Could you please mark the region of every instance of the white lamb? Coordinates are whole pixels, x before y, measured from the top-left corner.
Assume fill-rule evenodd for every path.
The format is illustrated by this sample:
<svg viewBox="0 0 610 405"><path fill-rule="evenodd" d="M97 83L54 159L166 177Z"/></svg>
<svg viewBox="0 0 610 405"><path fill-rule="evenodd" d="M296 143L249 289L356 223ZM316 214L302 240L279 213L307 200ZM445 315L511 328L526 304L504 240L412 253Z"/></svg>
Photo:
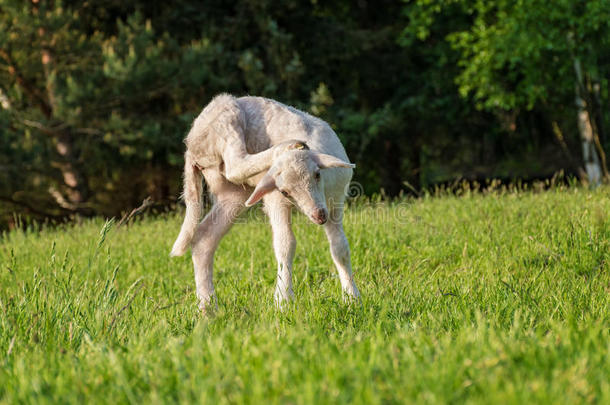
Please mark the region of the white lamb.
<svg viewBox="0 0 610 405"><path fill-rule="evenodd" d="M342 225L345 190L351 179L354 165L349 163L346 153L337 136L327 123L306 113L272 100L259 97L235 97L223 94L214 98L196 119L185 141L187 148L185 155L184 184L185 218L179 235L171 251L172 256L183 255L191 244L197 295L203 312L211 304L216 305L213 281L213 255L220 241L243 210L262 199L273 230L273 245L278 265L278 278L274 298L279 307L294 296L292 285L292 266L296 243L291 227L291 204L295 205L315 223L323 225L330 244L331 254L339 274L343 291L350 298L359 298L359 293L352 276L349 247ZM202 175L215 202L210 211L200 223L202 188Z"/></svg>

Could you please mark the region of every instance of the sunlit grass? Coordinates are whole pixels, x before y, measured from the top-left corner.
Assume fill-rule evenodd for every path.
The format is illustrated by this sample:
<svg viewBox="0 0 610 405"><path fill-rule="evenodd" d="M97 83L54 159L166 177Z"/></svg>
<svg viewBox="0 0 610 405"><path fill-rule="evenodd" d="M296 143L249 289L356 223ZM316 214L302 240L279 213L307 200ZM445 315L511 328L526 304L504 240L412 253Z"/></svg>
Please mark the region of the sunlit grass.
<svg viewBox="0 0 610 405"><path fill-rule="evenodd" d="M179 215L144 220L123 228L97 219L78 226L5 234L0 241L0 402L121 403L179 402L194 403L440 403L455 402L492 403L610 403L610 218L610 190L574 188L537 193L472 194L349 207L345 220L357 282L363 297L361 305L344 305L322 228L296 219L297 250L294 274L296 301L283 312L276 312L272 301L276 270L268 225L260 217L236 225L217 250L215 278L220 308L213 317L201 317L197 310L190 257L169 259L168 253L181 224Z"/></svg>

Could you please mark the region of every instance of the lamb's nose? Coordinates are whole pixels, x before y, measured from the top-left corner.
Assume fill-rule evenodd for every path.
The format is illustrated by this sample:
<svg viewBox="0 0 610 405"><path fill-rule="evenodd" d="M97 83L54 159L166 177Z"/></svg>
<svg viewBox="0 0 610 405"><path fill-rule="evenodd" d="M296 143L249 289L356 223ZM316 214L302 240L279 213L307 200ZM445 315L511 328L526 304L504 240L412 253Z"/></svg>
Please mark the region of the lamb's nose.
<svg viewBox="0 0 610 405"><path fill-rule="evenodd" d="M327 221L327 214L325 210L323 209L317 209L314 214L313 217L313 218L316 223L321 225L326 223Z"/></svg>

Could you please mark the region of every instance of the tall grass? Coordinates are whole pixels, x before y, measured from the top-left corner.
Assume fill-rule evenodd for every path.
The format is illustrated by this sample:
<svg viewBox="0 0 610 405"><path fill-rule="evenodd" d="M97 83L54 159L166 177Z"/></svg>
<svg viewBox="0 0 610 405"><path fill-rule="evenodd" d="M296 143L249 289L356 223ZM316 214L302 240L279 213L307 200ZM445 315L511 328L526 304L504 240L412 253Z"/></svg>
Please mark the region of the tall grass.
<svg viewBox="0 0 610 405"><path fill-rule="evenodd" d="M100 220L52 229L7 233L0 240L0 402L52 403L349 403L610 403L610 189L569 188L543 192L492 192L354 205L347 211L345 225L351 245L355 277L363 297L361 305L344 304L322 229L299 217L294 227L298 242L294 274L296 301L282 312L277 312L272 301L276 270L269 227L259 215L240 222L222 242L215 259L215 278L220 307L214 316L202 317L197 310L190 257L170 259L168 253L181 223L178 215L141 220L125 228Z"/></svg>

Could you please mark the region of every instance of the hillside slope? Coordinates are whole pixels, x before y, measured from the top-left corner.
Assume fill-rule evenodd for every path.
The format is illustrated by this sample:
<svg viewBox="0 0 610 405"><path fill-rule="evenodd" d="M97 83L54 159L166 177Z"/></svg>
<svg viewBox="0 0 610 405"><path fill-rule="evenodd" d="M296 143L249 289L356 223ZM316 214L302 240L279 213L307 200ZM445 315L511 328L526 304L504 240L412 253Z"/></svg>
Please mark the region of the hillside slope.
<svg viewBox="0 0 610 405"><path fill-rule="evenodd" d="M299 216L294 221L298 244L294 272L296 302L284 312L276 312L272 302L276 271L268 227L259 214L235 226L217 251L215 278L220 310L212 317L202 317L197 313L190 256L170 260L168 254L181 222L179 215L144 220L120 229L97 220L73 227L6 234L0 240L0 402L77 403L146 403L150 402L219 403L442 403L467 401L473 403L610 403L610 189L570 189L536 193L472 194L350 207L346 217L346 230L351 243L356 281L363 296L362 305L345 305L322 230Z"/></svg>

